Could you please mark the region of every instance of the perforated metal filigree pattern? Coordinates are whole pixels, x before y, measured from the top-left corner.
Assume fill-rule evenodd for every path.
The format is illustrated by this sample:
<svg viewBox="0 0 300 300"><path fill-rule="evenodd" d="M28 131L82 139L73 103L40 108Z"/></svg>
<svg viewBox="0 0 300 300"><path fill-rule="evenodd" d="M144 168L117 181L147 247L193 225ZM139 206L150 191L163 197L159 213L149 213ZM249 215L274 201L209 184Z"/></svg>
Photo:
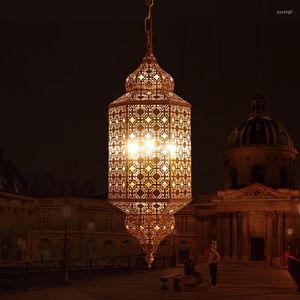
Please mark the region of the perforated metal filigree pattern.
<svg viewBox="0 0 300 300"><path fill-rule="evenodd" d="M174 83L172 77L158 66L155 58L152 54L145 57L140 67L127 78L126 83L127 93L110 104L109 111L109 201L126 213L126 225L129 231L139 239L146 253L151 256L156 250L159 243L174 227L174 219L173 214L186 205L191 201L191 108L189 103L173 93Z"/></svg>
<svg viewBox="0 0 300 300"><path fill-rule="evenodd" d="M171 139L175 145L176 153L172 158L171 169L171 197L180 199L191 198L191 130L191 113L190 108L182 106L172 105L171 108Z"/></svg>
<svg viewBox="0 0 300 300"><path fill-rule="evenodd" d="M134 236L138 238L143 248L147 254L151 254L156 252L160 242L175 228L175 219L173 215L164 213L165 214L134 214L126 215L125 222L126 229ZM150 243L149 244L149 239L154 242Z"/></svg>
<svg viewBox="0 0 300 300"><path fill-rule="evenodd" d="M174 81L170 74L161 69L156 60L153 54L145 56L141 64L138 69L128 76L125 83L126 91L143 90L157 90L174 91Z"/></svg>
<svg viewBox="0 0 300 300"><path fill-rule="evenodd" d="M122 199L126 199L126 172L127 170L126 165L127 165L126 154L126 106L117 106L109 109L109 199L113 199L115 198Z"/></svg>

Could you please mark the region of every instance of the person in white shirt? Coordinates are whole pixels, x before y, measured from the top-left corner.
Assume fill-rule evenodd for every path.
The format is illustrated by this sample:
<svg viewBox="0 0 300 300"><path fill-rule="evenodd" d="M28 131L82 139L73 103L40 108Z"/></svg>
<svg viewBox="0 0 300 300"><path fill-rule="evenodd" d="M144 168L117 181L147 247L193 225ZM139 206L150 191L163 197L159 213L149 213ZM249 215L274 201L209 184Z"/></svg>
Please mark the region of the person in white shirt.
<svg viewBox="0 0 300 300"><path fill-rule="evenodd" d="M218 264L221 258L216 248L217 248L217 246L216 241L212 241L210 245L210 247L208 257L208 262L211 279L211 287L214 288L216 287L217 283L217 276Z"/></svg>

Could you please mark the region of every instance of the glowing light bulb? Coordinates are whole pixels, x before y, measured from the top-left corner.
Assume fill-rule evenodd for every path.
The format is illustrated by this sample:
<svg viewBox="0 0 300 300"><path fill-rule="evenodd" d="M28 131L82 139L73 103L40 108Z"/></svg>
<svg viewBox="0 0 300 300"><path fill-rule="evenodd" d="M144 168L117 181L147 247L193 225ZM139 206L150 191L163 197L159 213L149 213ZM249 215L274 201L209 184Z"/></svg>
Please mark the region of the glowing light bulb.
<svg viewBox="0 0 300 300"><path fill-rule="evenodd" d="M138 146L137 142L133 141L129 141L128 144L128 152L131 156L135 155L138 151L139 150L139 146Z"/></svg>
<svg viewBox="0 0 300 300"><path fill-rule="evenodd" d="M287 234L290 236L293 234L294 230L292 228L288 228L287 230Z"/></svg>
<svg viewBox="0 0 300 300"><path fill-rule="evenodd" d="M144 140L142 142L142 150L146 155L151 156L155 148L155 142L152 138L150 133L147 133L145 136Z"/></svg>
<svg viewBox="0 0 300 300"><path fill-rule="evenodd" d="M151 155L155 147L154 142L153 140L149 139L147 141L146 139L145 146L145 152L147 155Z"/></svg>
<svg viewBox="0 0 300 300"><path fill-rule="evenodd" d="M176 145L172 144L170 144L169 143L168 148L171 158L175 158L176 150Z"/></svg>

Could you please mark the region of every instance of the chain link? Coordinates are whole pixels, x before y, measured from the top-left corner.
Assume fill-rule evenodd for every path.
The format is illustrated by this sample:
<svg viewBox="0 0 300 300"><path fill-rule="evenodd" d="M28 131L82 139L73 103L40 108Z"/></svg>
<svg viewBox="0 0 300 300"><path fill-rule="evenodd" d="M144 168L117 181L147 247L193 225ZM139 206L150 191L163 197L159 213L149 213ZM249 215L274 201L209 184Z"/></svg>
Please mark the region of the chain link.
<svg viewBox="0 0 300 300"><path fill-rule="evenodd" d="M144 26L146 35L147 35L147 53L150 54L152 53L152 47L153 49L152 40L152 9L154 2L154 0L146 0L146 4L148 11L148 13L146 17L145 18Z"/></svg>

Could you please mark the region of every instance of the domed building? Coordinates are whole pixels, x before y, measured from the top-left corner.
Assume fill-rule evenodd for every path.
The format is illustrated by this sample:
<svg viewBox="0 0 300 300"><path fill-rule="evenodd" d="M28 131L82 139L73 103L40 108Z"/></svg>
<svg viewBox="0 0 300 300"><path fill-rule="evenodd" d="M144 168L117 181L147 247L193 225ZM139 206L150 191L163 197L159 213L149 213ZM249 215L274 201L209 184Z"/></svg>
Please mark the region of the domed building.
<svg viewBox="0 0 300 300"><path fill-rule="evenodd" d="M293 143L292 137L284 126L276 122L266 113L265 99L261 94L257 94L252 100L252 110L247 120L233 130L229 135L223 157L224 161L224 190L217 191L216 195L206 195L195 200L194 204L196 208L197 224L197 246L198 256L202 256L211 240L216 240L221 254L225 260L256 261L263 261L271 265L284 263L284 254L291 249L300 249L300 220L298 212L300 205L299 190L295 190L295 160L298 153Z"/></svg>
<svg viewBox="0 0 300 300"><path fill-rule="evenodd" d="M295 160L297 153L290 135L286 128L282 125L273 121L271 117L265 112L265 99L259 94L252 99L252 111L248 119L232 131L228 139L224 156L225 180L225 188L240 188L256 182L275 188L294 188L295 182Z"/></svg>
<svg viewBox="0 0 300 300"><path fill-rule="evenodd" d="M206 252L211 240L217 241L218 249L224 261L242 264L251 264L278 265L284 264L286 252L300 257L300 192L295 187L295 161L297 154L291 135L284 126L274 121L265 111L265 99L259 94L252 99L252 110L248 119L230 133L225 147L224 158L224 188L211 195L205 194L193 199L191 203L175 214L176 227L172 234L166 237L160 245L156 255L175 256L178 262L183 263L190 254L197 255L198 259L207 261ZM87 258L112 256L121 257L141 254L141 249L136 239L130 236L124 226L124 214L104 199L79 196L31 196L22 194L22 191L10 191L2 187L0 179L0 262L8 263L17 260L28 260L44 262L62 259L64 240L64 219L62 209L66 203L72 204L72 213L68 222L69 235L67 249L70 260L87 262Z"/></svg>

